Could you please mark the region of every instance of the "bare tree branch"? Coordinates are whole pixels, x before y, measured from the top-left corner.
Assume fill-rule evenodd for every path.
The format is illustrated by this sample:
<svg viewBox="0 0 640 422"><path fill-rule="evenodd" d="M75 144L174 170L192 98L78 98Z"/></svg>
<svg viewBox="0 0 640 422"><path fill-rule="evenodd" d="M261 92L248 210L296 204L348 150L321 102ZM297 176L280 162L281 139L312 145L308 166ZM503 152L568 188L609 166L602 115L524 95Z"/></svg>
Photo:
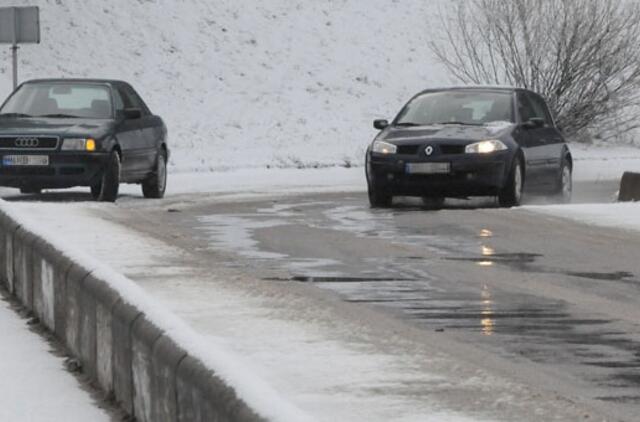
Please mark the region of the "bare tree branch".
<svg viewBox="0 0 640 422"><path fill-rule="evenodd" d="M640 108L640 5L636 0L452 0L447 13L441 13L444 37L431 41L430 46L436 56L461 83L509 85L532 89L543 95L557 114L557 120L569 135L580 141L591 137L608 138L620 136L640 127L640 123L635 114Z"/></svg>

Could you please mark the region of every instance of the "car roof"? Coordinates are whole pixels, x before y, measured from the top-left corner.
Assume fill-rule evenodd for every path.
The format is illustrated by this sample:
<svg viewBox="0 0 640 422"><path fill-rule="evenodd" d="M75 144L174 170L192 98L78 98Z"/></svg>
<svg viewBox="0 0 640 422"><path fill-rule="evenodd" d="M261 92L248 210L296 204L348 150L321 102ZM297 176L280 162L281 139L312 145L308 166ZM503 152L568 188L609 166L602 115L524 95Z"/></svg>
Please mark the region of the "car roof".
<svg viewBox="0 0 640 422"><path fill-rule="evenodd" d="M505 92L509 93L520 92L528 92L533 94L538 95L537 93L528 89L510 86L493 86L489 85L483 86L475 86L460 86L442 87L426 89L420 92L418 95L428 93L448 91L457 91L455 90L464 91L493 92Z"/></svg>
<svg viewBox="0 0 640 422"><path fill-rule="evenodd" d="M36 79L30 80L23 82L23 84L42 83L67 83L90 84L98 84L121 85L130 85L126 82L121 80L109 79L101 79L79 78L51 78L47 79Z"/></svg>

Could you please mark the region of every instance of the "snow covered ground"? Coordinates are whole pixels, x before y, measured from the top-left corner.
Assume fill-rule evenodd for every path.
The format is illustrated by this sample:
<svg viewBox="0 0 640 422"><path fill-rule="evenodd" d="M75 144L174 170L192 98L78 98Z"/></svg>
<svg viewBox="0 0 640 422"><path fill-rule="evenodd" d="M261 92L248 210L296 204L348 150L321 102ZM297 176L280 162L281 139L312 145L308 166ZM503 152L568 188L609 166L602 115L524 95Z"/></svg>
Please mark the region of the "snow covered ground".
<svg viewBox="0 0 640 422"><path fill-rule="evenodd" d="M42 45L24 45L20 51L20 80L42 77L98 77L126 79L136 86L153 111L166 118L174 151L171 164L175 170L185 171L267 166L292 167L314 165L332 165L362 161L363 152L375 133L371 123L374 118L390 118L414 93L425 88L450 82L431 56L427 43L436 36L435 29L441 0L406 0L401 3L384 0L311 2L304 0L271 0L267 2L248 0L191 0L187 1L75 0L14 0L11 5L39 5L41 10ZM0 49L0 97L4 98L11 90L11 61L8 47Z"/></svg>
<svg viewBox="0 0 640 422"><path fill-rule="evenodd" d="M631 230L640 232L640 202L633 203L592 204L570 205L535 206L523 207L524 210L547 214L580 222L588 225L595 226L608 227L621 229L627 231Z"/></svg>
<svg viewBox="0 0 640 422"><path fill-rule="evenodd" d="M6 302L0 299L0 332L3 336L2 347L0 347L0 420L18 422L87 422L106 422L112 419L94 404L88 392L83 389L75 378L64 368L63 359L52 354L50 346L35 333L30 332L25 320L19 318Z"/></svg>

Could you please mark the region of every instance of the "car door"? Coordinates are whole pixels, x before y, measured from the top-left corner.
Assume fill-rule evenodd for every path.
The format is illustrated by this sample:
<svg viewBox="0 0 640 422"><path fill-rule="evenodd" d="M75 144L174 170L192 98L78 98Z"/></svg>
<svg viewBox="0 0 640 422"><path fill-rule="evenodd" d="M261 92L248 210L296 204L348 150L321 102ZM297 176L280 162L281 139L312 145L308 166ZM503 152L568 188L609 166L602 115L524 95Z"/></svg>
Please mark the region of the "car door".
<svg viewBox="0 0 640 422"><path fill-rule="evenodd" d="M130 85L124 85L123 89L128 97L132 107L141 110L142 115L139 122L142 134L142 138L139 142L139 149L137 153L138 168L142 177L144 177L155 170L155 165L162 132L162 122L160 118L152 114L147 106L137 92Z"/></svg>
<svg viewBox="0 0 640 422"><path fill-rule="evenodd" d="M526 171L526 184L527 188L538 188L545 184L544 175L547 159L545 148L543 141L544 137L539 128L527 126L529 121L535 117L535 112L531 103L525 92L518 92L516 100L519 117L519 126L517 130L518 136L518 140L524 154Z"/></svg>
<svg viewBox="0 0 640 422"><path fill-rule="evenodd" d="M120 88L116 87L113 94L116 113L116 117L118 121L116 132L117 141L122 153L121 162L121 180L127 182L131 182L141 165L139 161L139 154L138 152L140 140L143 136L142 132L140 119L127 119L124 115L125 108L131 108L131 104Z"/></svg>
<svg viewBox="0 0 640 422"><path fill-rule="evenodd" d="M556 183L559 176L563 151L564 153L564 138L555 125L545 101L539 95L532 93L526 93L532 105L535 117L539 118L544 120L544 126L537 129L545 160L542 170L542 177L547 185Z"/></svg>

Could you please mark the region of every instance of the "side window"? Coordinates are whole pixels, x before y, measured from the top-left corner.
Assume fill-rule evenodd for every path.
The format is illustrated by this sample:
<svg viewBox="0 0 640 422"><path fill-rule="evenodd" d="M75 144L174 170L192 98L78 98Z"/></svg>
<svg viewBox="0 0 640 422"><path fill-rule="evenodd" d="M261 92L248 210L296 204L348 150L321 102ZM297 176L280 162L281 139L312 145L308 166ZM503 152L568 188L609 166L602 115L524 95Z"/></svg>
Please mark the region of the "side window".
<svg viewBox="0 0 640 422"><path fill-rule="evenodd" d="M527 122L532 118L536 117L534 109L529 100L523 93L519 93L517 97L518 108L522 122Z"/></svg>
<svg viewBox="0 0 640 422"><path fill-rule="evenodd" d="M140 109L143 115L145 116L150 114L150 112L142 100L139 96L133 89L128 86L125 86L121 89L127 98L125 101L125 105L128 101L128 107Z"/></svg>
<svg viewBox="0 0 640 422"><path fill-rule="evenodd" d="M532 105L534 112L536 118L540 118L544 120L547 126L554 126L549 112L545 102L538 96L529 94L528 97Z"/></svg>
<svg viewBox="0 0 640 422"><path fill-rule="evenodd" d="M121 112L126 108L125 105L123 98L119 90L117 90L117 89L113 91L113 95L115 106L116 113Z"/></svg>

